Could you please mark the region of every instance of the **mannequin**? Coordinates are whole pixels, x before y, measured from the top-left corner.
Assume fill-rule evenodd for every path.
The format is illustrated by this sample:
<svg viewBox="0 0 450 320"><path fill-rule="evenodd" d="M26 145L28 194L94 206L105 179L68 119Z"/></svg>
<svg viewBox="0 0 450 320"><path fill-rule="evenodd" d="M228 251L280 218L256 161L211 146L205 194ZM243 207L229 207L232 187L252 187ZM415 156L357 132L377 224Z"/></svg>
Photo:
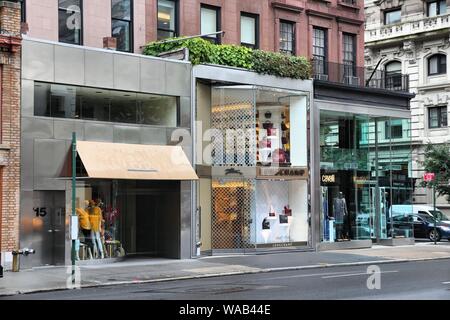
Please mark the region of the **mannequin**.
<svg viewBox="0 0 450 320"><path fill-rule="evenodd" d="M338 197L334 199L333 203L334 215L336 226L336 235L337 239L343 239L344 237L344 220L345 220L348 213L347 208L346 201L343 192L339 192Z"/></svg>
<svg viewBox="0 0 450 320"><path fill-rule="evenodd" d="M100 208L99 208L94 200L90 200L89 203L90 207L89 212L89 220L91 224L91 234L94 248L94 252L98 255L99 252L101 257L101 258L104 259L103 244L100 237L101 226L102 220L102 213Z"/></svg>
<svg viewBox="0 0 450 320"><path fill-rule="evenodd" d="M79 227L84 237L84 243L88 246L89 250L88 251L91 259L92 257L91 253L93 249L91 238L91 225L89 217L89 214L86 209L88 208L89 202L85 200L85 208L81 208L79 205L79 199L77 199L77 205L76 212L78 217L79 223Z"/></svg>

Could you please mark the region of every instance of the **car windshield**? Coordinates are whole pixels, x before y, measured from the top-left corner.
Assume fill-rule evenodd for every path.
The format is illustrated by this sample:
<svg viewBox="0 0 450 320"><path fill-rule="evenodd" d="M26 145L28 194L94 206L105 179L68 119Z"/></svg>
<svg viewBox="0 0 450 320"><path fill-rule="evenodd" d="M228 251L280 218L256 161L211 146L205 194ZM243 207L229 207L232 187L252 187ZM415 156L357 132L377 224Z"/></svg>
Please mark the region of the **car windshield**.
<svg viewBox="0 0 450 320"><path fill-rule="evenodd" d="M430 214L431 212L435 218L436 216L437 220L441 221L445 221L450 220L450 218L440 211L438 210L430 210Z"/></svg>

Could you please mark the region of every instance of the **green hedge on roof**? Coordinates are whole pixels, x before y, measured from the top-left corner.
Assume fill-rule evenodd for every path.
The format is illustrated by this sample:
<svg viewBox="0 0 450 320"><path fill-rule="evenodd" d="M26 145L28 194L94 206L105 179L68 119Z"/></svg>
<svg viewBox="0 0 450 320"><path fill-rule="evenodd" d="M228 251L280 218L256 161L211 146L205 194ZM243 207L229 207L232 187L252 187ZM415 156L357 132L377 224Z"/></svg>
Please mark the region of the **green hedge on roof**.
<svg viewBox="0 0 450 320"><path fill-rule="evenodd" d="M174 38L180 41L165 42L153 42L146 45L143 51L144 55L157 56L162 53L171 51L185 47L189 49L189 60L193 65L204 64L214 64L242 68L254 71L260 74L264 74L297 79L309 79L311 76L311 66L309 62L305 57L289 56L283 54L251 49L243 46L229 45L225 44L221 45L217 45L201 38L191 38L187 39L179 38Z"/></svg>

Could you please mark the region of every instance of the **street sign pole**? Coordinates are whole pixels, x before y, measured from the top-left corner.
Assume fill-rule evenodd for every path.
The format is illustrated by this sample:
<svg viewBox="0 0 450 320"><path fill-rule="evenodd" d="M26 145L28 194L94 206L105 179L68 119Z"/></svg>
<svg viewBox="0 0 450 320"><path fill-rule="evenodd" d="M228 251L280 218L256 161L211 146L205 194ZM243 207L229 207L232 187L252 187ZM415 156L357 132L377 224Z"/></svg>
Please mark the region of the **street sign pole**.
<svg viewBox="0 0 450 320"><path fill-rule="evenodd" d="M434 210L433 214L434 218L434 242L435 246L437 243L437 239L436 241L437 235L437 225L436 202L436 198L435 185L433 185L433 204Z"/></svg>
<svg viewBox="0 0 450 320"><path fill-rule="evenodd" d="M72 221L74 221L74 217L76 216L76 206L75 202L76 194L76 157L77 153L76 148L76 134L74 131L72 134L72 200L71 204L72 208L71 209ZM76 241L72 235L71 261L72 263L72 284L75 284L75 273L76 265L75 267L76 255Z"/></svg>

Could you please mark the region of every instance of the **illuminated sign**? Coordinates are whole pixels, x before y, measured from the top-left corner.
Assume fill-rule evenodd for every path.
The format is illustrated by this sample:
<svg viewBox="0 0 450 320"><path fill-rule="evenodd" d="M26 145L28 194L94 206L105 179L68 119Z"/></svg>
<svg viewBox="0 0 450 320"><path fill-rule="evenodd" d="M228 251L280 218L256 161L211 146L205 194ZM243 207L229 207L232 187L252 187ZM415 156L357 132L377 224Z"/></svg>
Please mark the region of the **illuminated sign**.
<svg viewBox="0 0 450 320"><path fill-rule="evenodd" d="M324 183L334 183L336 182L335 175L336 174L324 174L323 176L322 174L321 181Z"/></svg>

